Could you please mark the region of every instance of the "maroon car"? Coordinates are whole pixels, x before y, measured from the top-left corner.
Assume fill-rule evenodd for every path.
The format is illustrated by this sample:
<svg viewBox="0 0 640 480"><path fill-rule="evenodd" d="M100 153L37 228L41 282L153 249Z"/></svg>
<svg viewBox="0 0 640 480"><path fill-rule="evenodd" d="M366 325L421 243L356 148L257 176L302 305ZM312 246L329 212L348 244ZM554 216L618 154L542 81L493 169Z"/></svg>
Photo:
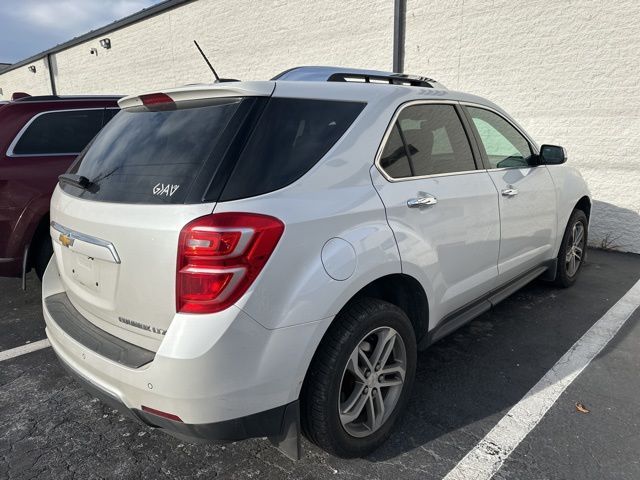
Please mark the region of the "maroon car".
<svg viewBox="0 0 640 480"><path fill-rule="evenodd" d="M0 276L22 276L33 267L41 278L52 252L49 234L49 201L59 176L66 171L79 152L83 150L96 134L118 111L117 96L23 96L19 99L0 105Z"/></svg>

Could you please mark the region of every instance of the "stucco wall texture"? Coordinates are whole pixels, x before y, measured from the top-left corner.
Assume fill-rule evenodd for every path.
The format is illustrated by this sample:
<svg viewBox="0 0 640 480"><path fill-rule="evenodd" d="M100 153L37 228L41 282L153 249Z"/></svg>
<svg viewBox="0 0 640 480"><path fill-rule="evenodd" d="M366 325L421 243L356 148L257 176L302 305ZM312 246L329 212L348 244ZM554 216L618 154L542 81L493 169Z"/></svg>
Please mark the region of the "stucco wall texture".
<svg viewBox="0 0 640 480"><path fill-rule="evenodd" d="M407 0L405 72L424 72L441 81L449 88L471 92L490 99L503 107L540 143L558 144L567 147L570 163L578 167L589 184L594 200L589 243L601 245L603 241L622 250L640 253L640 87L640 3L636 0L597 1L539 0L520 2L504 0L455 0L434 3L417 0Z"/></svg>
<svg viewBox="0 0 640 480"><path fill-rule="evenodd" d="M449 87L481 95L495 101L511 113L538 142L559 144L567 147L570 162L581 170L591 189L594 199L590 243L600 246L603 242L624 251L640 252L640 10L638 0L595 1L587 0L533 0L527 3L504 0L459 0L437 1L406 0L405 72L431 76ZM390 70L392 66L393 20L394 0L351 1L327 0L316 2L275 0L256 2L248 0L197 0L104 35L111 39L111 50L100 48L99 37L52 55L52 65L59 94L139 93L176 85L210 81L212 76L192 43L196 38L222 77L247 79L267 79L279 72L296 65L335 65ZM0 86L6 99L16 90L38 95L51 93L46 61L39 60L34 75L26 66L0 75ZM91 48L97 48L98 56L89 54Z"/></svg>

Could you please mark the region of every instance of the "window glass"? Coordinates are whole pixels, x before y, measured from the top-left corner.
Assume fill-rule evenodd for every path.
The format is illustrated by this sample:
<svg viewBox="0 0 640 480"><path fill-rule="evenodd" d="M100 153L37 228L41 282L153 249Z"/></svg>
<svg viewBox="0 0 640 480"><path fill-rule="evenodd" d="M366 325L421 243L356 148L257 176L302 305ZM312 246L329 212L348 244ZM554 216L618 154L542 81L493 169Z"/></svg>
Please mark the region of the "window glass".
<svg viewBox="0 0 640 480"><path fill-rule="evenodd" d="M169 109L128 108L116 113L70 170L89 179L92 183L86 190L66 183L61 188L73 195L97 201L151 204L204 201L211 190L217 192L210 201L226 201L260 195L286 186L304 174L320 160L345 132L364 107L364 103L284 98L243 97L179 102Z"/></svg>
<svg viewBox="0 0 640 480"><path fill-rule="evenodd" d="M61 185L64 191L80 197L99 201L152 204L183 203L194 180L208 161L219 165L223 156L214 153L231 119L246 101L239 98L226 98L213 102L209 100L170 109L149 110L142 107L122 110L110 120L71 170L87 178L92 182L92 186L84 190L68 184Z"/></svg>
<svg viewBox="0 0 640 480"><path fill-rule="evenodd" d="M432 154L445 154L450 153L454 150L448 138L447 132L444 127L438 129L433 132L433 141Z"/></svg>
<svg viewBox="0 0 640 480"><path fill-rule="evenodd" d="M398 136L391 135L383 152L380 165L391 177L400 178L389 167L389 163L385 164L385 155L398 150L396 143L404 140L409 155L408 162L412 176L421 176L475 170L475 164L469 142L453 105L415 105L406 108L401 111L394 129L399 128Z"/></svg>
<svg viewBox="0 0 640 480"><path fill-rule="evenodd" d="M117 108L106 108L104 114L104 124L106 125L120 110Z"/></svg>
<svg viewBox="0 0 640 480"><path fill-rule="evenodd" d="M289 98L271 98L266 106L238 160L220 199L226 201L258 195L276 190L292 183L312 168L342 136L363 109L365 103Z"/></svg>
<svg viewBox="0 0 640 480"><path fill-rule="evenodd" d="M399 127L397 123L393 128L387 141L380 160L380 165L387 174L393 178L399 178L410 177L412 174L408 158L406 154L406 149L399 132Z"/></svg>
<svg viewBox="0 0 640 480"><path fill-rule="evenodd" d="M31 122L14 147L13 153L19 155L76 154L80 153L102 127L104 109L96 109L94 110L77 110L58 112L49 112L41 114Z"/></svg>
<svg viewBox="0 0 640 480"><path fill-rule="evenodd" d="M472 107L468 107L469 113L478 132L489 162L489 168L525 167L530 164L532 152L528 142L525 137L516 130L512 125L499 115L484 109Z"/></svg>

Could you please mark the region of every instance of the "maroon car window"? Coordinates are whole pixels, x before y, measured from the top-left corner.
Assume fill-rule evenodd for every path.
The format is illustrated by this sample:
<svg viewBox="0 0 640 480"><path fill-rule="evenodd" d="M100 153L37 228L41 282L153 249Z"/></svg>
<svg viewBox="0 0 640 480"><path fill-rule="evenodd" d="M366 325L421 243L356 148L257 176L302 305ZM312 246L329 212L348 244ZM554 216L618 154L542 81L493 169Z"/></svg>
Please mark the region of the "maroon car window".
<svg viewBox="0 0 640 480"><path fill-rule="evenodd" d="M13 155L79 154L102 127L104 109L92 109L90 110L77 110L46 112L36 116L19 138L12 151Z"/></svg>

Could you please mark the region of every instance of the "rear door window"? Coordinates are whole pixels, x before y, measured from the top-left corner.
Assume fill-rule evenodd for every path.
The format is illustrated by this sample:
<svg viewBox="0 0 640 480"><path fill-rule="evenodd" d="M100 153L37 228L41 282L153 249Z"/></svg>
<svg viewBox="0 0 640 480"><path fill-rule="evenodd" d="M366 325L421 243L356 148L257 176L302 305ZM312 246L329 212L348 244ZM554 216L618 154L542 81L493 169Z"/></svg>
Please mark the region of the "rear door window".
<svg viewBox="0 0 640 480"><path fill-rule="evenodd" d="M423 104L408 106L401 111L385 146L380 159L380 166L391 178L405 178L411 176L425 176L470 171L475 170L476 167L470 144L454 105Z"/></svg>
<svg viewBox="0 0 640 480"><path fill-rule="evenodd" d="M314 166L342 136L364 108L365 103L291 98L271 98L266 107L238 159L237 163L221 196L220 201L226 201L258 195L282 188L297 180Z"/></svg>
<svg viewBox="0 0 640 480"><path fill-rule="evenodd" d="M412 176L412 169L407 152L406 146L403 140L399 125L395 123L388 138L380 160L380 165L385 172L392 178L404 178Z"/></svg>
<svg viewBox="0 0 640 480"><path fill-rule="evenodd" d="M245 100L238 98L224 98L216 101L198 102L169 109L149 110L143 107L124 109L112 118L96 138L89 149L83 154L71 171L87 178L92 182L92 186L85 190L66 184L61 187L69 193L86 199L110 202L159 204L166 203L184 203L192 184L207 163L214 170L222 160L224 149L219 143L228 125L241 108Z"/></svg>
<svg viewBox="0 0 640 480"><path fill-rule="evenodd" d="M102 127L104 109L90 109L86 110L74 110L46 112L38 115L30 122L13 147L10 153L12 155L60 155L64 154L75 155L81 152Z"/></svg>

